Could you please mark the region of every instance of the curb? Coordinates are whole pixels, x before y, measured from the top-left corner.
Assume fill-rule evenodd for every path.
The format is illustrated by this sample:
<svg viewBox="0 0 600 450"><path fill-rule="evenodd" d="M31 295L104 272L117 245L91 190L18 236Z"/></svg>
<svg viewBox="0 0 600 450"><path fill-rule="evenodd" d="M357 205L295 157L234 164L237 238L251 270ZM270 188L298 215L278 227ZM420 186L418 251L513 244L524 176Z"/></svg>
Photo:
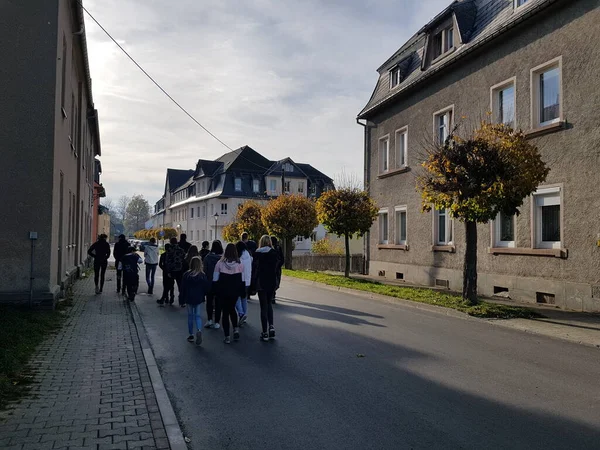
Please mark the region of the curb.
<svg viewBox="0 0 600 450"><path fill-rule="evenodd" d="M135 302L128 302L133 318L134 323L142 349L144 357L153 387L157 401L159 410L166 430L167 436L171 450L189 450L185 442L183 433L181 429L161 376L152 350L147 336L139 310Z"/></svg>

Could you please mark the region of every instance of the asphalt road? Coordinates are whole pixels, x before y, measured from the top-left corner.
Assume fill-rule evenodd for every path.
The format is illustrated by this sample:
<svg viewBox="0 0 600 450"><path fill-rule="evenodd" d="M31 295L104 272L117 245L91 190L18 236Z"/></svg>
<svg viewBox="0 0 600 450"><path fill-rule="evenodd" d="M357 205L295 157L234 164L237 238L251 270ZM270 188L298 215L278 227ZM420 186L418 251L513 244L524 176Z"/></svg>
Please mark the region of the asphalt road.
<svg viewBox="0 0 600 450"><path fill-rule="evenodd" d="M158 308L153 297L141 294L136 299L167 389L191 449L462 449L600 449L600 350L508 329L484 323L347 294L285 280L275 310L277 340L267 343L259 341L259 311L256 299L250 303L249 324L243 328L241 342L224 345L222 330L205 330L202 348L187 342L187 314L179 307ZM142 281L139 292L146 291Z"/></svg>

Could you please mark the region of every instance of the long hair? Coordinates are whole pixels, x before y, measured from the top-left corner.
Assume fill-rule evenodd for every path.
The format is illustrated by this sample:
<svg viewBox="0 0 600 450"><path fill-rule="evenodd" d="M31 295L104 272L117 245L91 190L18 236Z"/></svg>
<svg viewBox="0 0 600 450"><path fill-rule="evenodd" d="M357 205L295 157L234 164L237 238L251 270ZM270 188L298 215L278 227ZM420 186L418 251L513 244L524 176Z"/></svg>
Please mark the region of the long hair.
<svg viewBox="0 0 600 450"><path fill-rule="evenodd" d="M222 258L221 259L222 262L240 262L237 250L235 244L231 243L229 243L226 247Z"/></svg>
<svg viewBox="0 0 600 450"><path fill-rule="evenodd" d="M236 245L236 249L239 257L241 258L243 252L247 250L247 246L243 241L239 241L234 245Z"/></svg>
<svg viewBox="0 0 600 450"><path fill-rule="evenodd" d="M220 255L224 254L223 253L223 247L220 241L218 240L216 240L212 242L211 250L210 251L215 254Z"/></svg>
<svg viewBox="0 0 600 450"><path fill-rule="evenodd" d="M185 257L185 260L187 264L191 266L191 261L193 257L199 256L199 252L197 246L193 245L192 245L188 251Z"/></svg>
<svg viewBox="0 0 600 450"><path fill-rule="evenodd" d="M205 273L203 271L203 264L201 259L199 256L195 256L191 258L190 265L190 271L192 276L196 276L201 273Z"/></svg>
<svg viewBox="0 0 600 450"><path fill-rule="evenodd" d="M267 235L263 235L260 240L259 248L260 247L273 247L271 239L271 237Z"/></svg>

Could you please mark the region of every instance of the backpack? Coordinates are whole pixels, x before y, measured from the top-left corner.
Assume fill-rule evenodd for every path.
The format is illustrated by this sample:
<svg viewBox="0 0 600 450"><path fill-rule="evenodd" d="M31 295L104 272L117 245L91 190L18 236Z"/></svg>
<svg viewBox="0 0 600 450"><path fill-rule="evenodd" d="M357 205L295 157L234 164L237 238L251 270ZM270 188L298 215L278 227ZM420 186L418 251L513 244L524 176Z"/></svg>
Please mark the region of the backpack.
<svg viewBox="0 0 600 450"><path fill-rule="evenodd" d="M184 259L185 257L185 252L178 246L174 246L168 254L167 252L166 261L167 272L171 273L175 272L179 272L183 270Z"/></svg>

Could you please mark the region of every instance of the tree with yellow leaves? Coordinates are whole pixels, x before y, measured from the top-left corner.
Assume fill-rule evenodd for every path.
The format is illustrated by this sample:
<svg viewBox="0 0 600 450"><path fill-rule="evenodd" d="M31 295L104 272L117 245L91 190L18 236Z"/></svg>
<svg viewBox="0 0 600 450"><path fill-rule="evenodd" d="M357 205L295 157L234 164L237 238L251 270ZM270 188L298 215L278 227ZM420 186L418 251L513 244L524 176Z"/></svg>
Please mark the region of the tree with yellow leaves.
<svg viewBox="0 0 600 450"><path fill-rule="evenodd" d="M529 143L521 131L516 131L505 125L482 122L480 128L466 138L459 137L456 127L445 141L428 149L426 161L422 165L425 171L418 179L417 184L422 196L422 209L429 212L432 208L450 210L450 215L465 223L466 248L463 269L463 299L469 304L477 304L477 223L485 223L496 218L499 212L508 216L518 214L525 197L530 196L547 177L549 169L543 161L537 147Z"/></svg>

